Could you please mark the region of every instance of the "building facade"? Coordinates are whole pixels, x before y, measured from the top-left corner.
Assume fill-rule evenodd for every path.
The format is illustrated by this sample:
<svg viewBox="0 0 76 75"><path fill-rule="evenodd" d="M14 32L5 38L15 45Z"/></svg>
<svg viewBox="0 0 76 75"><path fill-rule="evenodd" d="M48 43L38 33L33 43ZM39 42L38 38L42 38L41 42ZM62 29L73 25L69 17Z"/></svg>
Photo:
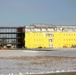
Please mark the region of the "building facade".
<svg viewBox="0 0 76 75"><path fill-rule="evenodd" d="M76 45L76 26L62 26L48 25L40 25L42 24L38 25L37 24L33 25L25 26L25 47L28 48L66 48L75 47Z"/></svg>
<svg viewBox="0 0 76 75"><path fill-rule="evenodd" d="M24 27L0 27L0 47L3 48L5 46L9 48L20 48L24 47L24 33L23 29L24 31Z"/></svg>

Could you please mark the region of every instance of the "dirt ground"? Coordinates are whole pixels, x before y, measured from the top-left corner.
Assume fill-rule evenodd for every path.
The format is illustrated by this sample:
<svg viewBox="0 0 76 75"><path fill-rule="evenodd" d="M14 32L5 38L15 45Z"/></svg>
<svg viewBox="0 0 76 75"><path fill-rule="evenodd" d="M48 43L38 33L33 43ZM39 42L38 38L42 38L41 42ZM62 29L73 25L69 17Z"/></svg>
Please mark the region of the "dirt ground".
<svg viewBox="0 0 76 75"><path fill-rule="evenodd" d="M19 73L20 72L25 73L26 72L31 73L31 72L35 73L39 73L44 72L45 74L48 70L48 72L52 71L56 72L57 71L64 71L62 70L67 71L73 71L74 70L75 72L76 68L76 57L70 57L56 56L21 56L19 57L0 57L0 64L1 62L0 67L0 72L2 73L6 73L4 72L9 73L10 72L15 73Z"/></svg>
<svg viewBox="0 0 76 75"><path fill-rule="evenodd" d="M40 73L44 73L59 72L68 72L75 71L76 73L76 50L72 50L56 51L28 51L22 50L24 51L19 50L17 51L11 50L13 51L6 51L8 50L4 51L2 51L4 50L0 51L0 74L7 74L11 73L16 74L22 73L26 75L28 73L36 73L36 74Z"/></svg>

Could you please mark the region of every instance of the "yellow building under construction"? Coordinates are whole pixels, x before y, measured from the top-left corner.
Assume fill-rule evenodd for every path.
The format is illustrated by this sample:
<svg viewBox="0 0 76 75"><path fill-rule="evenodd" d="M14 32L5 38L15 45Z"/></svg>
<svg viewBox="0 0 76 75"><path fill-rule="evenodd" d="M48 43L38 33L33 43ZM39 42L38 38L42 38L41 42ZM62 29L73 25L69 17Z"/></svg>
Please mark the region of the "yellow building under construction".
<svg viewBox="0 0 76 75"><path fill-rule="evenodd" d="M43 25L39 24L41 25L35 25L25 26L25 47L28 48L68 48L75 47L76 45L76 27L74 26L62 26L48 25Z"/></svg>

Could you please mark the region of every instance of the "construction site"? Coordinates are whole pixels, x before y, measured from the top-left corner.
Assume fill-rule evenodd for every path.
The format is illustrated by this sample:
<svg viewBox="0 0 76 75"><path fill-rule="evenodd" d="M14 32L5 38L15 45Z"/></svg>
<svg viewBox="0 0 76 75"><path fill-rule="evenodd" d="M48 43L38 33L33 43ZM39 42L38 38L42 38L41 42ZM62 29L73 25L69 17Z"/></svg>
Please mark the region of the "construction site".
<svg viewBox="0 0 76 75"><path fill-rule="evenodd" d="M26 25L22 27L0 27L0 49L21 49L19 48L24 49L45 49L47 48L52 49L67 48L75 48L76 46L76 26L72 25L74 26L63 25L59 26L60 25L50 25L46 24L48 25L44 24L35 24L31 25Z"/></svg>
<svg viewBox="0 0 76 75"><path fill-rule="evenodd" d="M63 26L41 25L28 25L30 26L18 27L0 27L0 61L1 65L0 66L0 74L3 75L76 75L76 47L75 49L76 41L76 26Z"/></svg>

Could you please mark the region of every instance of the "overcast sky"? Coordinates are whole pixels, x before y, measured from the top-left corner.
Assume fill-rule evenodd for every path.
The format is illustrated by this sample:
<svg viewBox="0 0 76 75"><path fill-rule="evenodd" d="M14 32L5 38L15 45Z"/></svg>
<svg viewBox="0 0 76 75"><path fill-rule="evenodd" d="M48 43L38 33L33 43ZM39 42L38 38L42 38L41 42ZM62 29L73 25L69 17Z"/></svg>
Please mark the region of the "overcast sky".
<svg viewBox="0 0 76 75"><path fill-rule="evenodd" d="M76 0L0 0L0 26L21 26L37 23L49 24L58 25L76 25Z"/></svg>

